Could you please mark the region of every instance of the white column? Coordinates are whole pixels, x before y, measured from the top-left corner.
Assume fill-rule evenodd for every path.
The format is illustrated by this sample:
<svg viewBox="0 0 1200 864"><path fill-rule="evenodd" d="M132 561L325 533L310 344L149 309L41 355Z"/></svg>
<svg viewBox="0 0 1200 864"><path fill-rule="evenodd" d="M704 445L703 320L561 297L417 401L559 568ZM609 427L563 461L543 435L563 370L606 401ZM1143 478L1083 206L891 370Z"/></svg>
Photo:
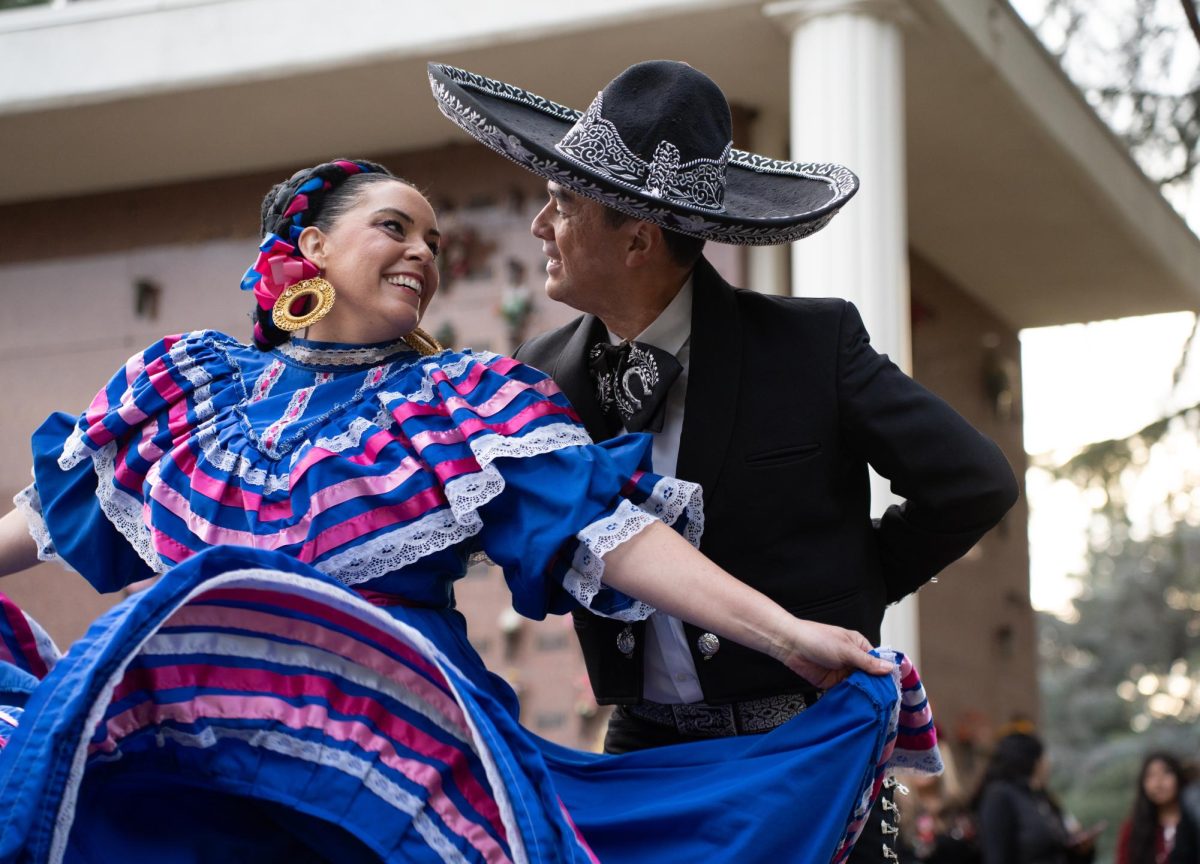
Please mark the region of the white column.
<svg viewBox="0 0 1200 864"><path fill-rule="evenodd" d="M901 26L910 16L907 0L786 0L765 5L763 13L776 19L790 36L790 112L791 158L796 161L837 162L858 174L861 189L826 228L792 246L792 294L799 296L838 296L852 301L859 309L876 349L889 355L900 367L911 373L911 341L906 222L903 45ZM889 608L884 620L882 641L918 659L918 620L915 596ZM896 500L886 482L872 472L872 512L876 516Z"/></svg>

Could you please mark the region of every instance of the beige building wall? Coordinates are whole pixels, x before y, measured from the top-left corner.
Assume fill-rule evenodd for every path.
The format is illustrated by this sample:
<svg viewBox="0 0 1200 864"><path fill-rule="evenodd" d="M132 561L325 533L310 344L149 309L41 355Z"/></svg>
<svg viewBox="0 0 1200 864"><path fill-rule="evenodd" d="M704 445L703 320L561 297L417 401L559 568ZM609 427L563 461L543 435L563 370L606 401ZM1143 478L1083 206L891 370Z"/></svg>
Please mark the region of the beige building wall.
<svg viewBox="0 0 1200 864"><path fill-rule="evenodd" d="M1036 720L1039 713L1035 621L1029 597L1028 508L1023 494L1006 518L971 551L918 593L922 670L935 715L963 773L972 774L997 728L1018 719ZM1022 432L1020 351L1017 333L916 253L910 254L914 377L948 401L960 413L1003 449L1023 489L1026 463Z"/></svg>

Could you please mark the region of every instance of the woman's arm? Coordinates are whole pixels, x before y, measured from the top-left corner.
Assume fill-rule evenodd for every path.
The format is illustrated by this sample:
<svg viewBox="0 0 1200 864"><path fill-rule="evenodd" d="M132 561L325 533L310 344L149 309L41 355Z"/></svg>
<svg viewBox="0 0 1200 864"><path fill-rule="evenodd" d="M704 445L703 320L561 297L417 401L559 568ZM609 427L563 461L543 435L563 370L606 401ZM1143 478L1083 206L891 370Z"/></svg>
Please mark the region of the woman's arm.
<svg viewBox="0 0 1200 864"><path fill-rule="evenodd" d="M0 578L34 566L39 562L37 545L30 533L24 517L20 512L14 509L0 519Z"/></svg>
<svg viewBox="0 0 1200 864"><path fill-rule="evenodd" d="M617 590L641 600L662 611L780 660L797 674L819 688L831 687L858 668L876 675L891 672L893 664L867 654L871 646L861 634L838 627L797 619L769 598L722 570L664 524L654 523L605 555L604 583Z"/></svg>

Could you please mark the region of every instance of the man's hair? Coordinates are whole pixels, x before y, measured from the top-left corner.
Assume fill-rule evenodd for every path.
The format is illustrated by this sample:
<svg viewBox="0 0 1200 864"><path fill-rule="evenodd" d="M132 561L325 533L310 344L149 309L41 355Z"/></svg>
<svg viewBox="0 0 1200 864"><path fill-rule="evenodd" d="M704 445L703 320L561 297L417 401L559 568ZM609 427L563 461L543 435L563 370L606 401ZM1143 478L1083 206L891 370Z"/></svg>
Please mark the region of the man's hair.
<svg viewBox="0 0 1200 864"><path fill-rule="evenodd" d="M661 232L669 255L672 261L681 267L688 268L692 267L702 254L706 242L703 238L693 237L663 228ZM610 227L616 228L621 226L635 218L605 205L603 209L605 221Z"/></svg>

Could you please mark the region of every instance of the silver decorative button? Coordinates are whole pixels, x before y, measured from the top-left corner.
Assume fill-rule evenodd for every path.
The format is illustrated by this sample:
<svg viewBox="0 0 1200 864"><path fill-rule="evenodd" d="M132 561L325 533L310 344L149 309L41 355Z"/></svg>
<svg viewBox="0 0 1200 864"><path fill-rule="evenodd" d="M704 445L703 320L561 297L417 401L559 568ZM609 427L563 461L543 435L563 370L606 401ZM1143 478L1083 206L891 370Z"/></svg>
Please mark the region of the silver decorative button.
<svg viewBox="0 0 1200 864"><path fill-rule="evenodd" d="M699 652L706 661L710 659L720 650L720 640L714 633L703 633L697 640L697 647Z"/></svg>
<svg viewBox="0 0 1200 864"><path fill-rule="evenodd" d="M636 642L631 626L627 624L619 633L616 640L616 644L619 651L628 659L632 657L635 648Z"/></svg>

